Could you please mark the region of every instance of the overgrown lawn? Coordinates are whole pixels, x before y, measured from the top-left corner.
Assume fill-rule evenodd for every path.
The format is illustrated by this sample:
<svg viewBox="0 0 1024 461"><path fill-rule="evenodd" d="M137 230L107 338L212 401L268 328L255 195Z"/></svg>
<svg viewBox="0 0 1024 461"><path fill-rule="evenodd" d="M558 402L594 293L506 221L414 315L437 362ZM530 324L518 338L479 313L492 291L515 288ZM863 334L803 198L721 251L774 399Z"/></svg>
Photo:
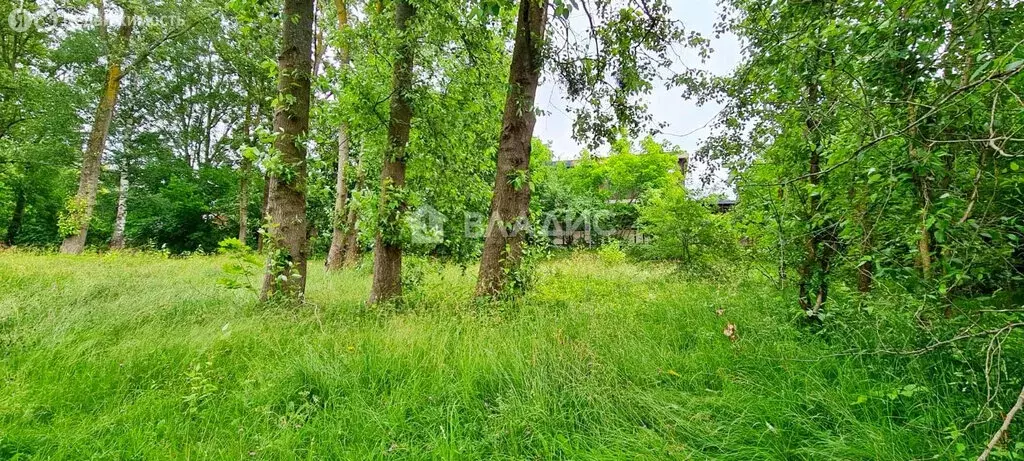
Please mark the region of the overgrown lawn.
<svg viewBox="0 0 1024 461"><path fill-rule="evenodd" d="M321 264L311 264L307 306L296 309L258 306L249 292L218 287L224 257L166 259L158 255L59 256L0 252L0 458L208 459L381 458L529 458L902 459L954 456L946 428L963 419L933 372L909 359L894 360L836 354L845 344L826 343L794 321L785 299L755 274L699 282L659 265L609 264L587 253L540 264L538 286L520 303L484 306L470 301L475 272L454 267L428 271L406 309L382 311L364 307L371 277L365 268L325 275ZM736 342L722 333L729 323L736 324Z"/></svg>

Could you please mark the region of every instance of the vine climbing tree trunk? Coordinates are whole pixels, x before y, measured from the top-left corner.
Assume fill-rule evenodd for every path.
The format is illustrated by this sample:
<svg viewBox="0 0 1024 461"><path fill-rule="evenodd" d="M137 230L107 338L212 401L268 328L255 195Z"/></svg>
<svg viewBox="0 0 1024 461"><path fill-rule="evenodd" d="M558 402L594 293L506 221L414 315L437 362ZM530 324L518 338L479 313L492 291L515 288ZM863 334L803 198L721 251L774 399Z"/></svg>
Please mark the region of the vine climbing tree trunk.
<svg viewBox="0 0 1024 461"><path fill-rule="evenodd" d="M396 30L400 36L397 57L394 63L388 135L389 145L385 156L381 177L378 228L375 239L373 281L369 303L373 304L398 298L402 295L401 278L402 251L401 232L402 218L407 206L404 192L406 168L406 150L411 126L412 110L410 102L414 54L413 42L408 25L416 10L407 0L396 0Z"/></svg>
<svg viewBox="0 0 1024 461"><path fill-rule="evenodd" d="M521 262L525 235L529 230L529 208L530 198L529 169L531 146L536 119L534 108L536 94L543 65L542 57L547 19L548 0L521 0L517 20L517 27L510 69L509 84L497 157L497 171L476 291L478 296L494 296L505 288L507 275L515 270Z"/></svg>
<svg viewBox="0 0 1024 461"><path fill-rule="evenodd" d="M122 67L123 53L129 44L134 23L134 14L129 8L126 12L119 30L117 49L110 51L106 78L102 94L96 110L87 145L83 157L80 174L78 191L66 210L72 229L64 229L66 236L61 247L61 253L70 254L79 254L84 250L90 222L95 204L102 163L102 154L105 149L122 79Z"/></svg>
<svg viewBox="0 0 1024 461"><path fill-rule="evenodd" d="M819 320L821 312L827 303L829 291L829 278L834 257L837 252L838 243L837 224L827 216L827 207L822 190L826 171L822 168L825 139L823 132L822 108L827 107L820 78L823 49L818 45L809 58L807 75L804 84L805 98L805 137L809 151L808 178L812 187L807 196L805 205L806 217L809 226L805 244L805 258L798 270L800 276L799 289L799 305L810 320ZM809 6L821 8L821 18L823 22L830 21L832 16L829 3L825 1L811 2Z"/></svg>
<svg viewBox="0 0 1024 461"><path fill-rule="evenodd" d="M309 128L311 88L313 21L314 15L313 0L284 0L281 51L279 57L279 77L278 86L280 106L275 108L274 131L276 135L274 146L280 156L283 171L275 171L270 178L267 213L268 220L265 247L269 246L266 271L261 294L262 301L278 295L299 301L303 299L306 282L307 251L306 220L306 150L302 140Z"/></svg>
<svg viewBox="0 0 1024 461"><path fill-rule="evenodd" d="M116 215L113 233L110 242L110 250L119 250L125 248L125 231L127 216L127 194L129 187L129 182L126 167L121 166Z"/></svg>
<svg viewBox="0 0 1024 461"><path fill-rule="evenodd" d="M349 161L349 143L348 124L343 120L338 127L338 160L334 210L332 218L332 238L327 257L326 266L327 270L336 270L341 268L347 260L346 256L347 246L346 238L348 221L347 208L348 189L346 178L346 172ZM335 0L337 12L339 32L343 35L348 26L347 6L345 0ZM342 39L338 46L339 62L343 71L349 64L349 52L347 44Z"/></svg>

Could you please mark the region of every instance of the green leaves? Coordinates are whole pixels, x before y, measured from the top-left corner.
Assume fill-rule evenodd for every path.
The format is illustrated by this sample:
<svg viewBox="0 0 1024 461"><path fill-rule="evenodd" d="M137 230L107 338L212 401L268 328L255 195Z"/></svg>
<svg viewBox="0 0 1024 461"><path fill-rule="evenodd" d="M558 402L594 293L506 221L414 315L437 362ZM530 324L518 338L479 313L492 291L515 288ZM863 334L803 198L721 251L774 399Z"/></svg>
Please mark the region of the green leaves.
<svg viewBox="0 0 1024 461"><path fill-rule="evenodd" d="M578 8L575 0L553 0L555 17L563 20L567 20L570 14L574 8Z"/></svg>

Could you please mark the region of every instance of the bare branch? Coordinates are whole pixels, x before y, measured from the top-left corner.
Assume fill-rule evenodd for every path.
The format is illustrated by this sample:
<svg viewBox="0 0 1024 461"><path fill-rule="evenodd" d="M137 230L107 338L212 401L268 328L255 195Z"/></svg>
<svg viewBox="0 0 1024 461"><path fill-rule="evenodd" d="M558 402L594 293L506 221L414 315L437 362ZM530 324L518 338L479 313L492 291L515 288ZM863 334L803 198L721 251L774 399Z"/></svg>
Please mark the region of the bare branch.
<svg viewBox="0 0 1024 461"><path fill-rule="evenodd" d="M986 461L994 448L1004 436L1008 429L1010 424L1018 411L1024 406L1024 388L1022 388L1021 392L1015 404L1007 414L999 430L995 433L982 454L978 457L978 461Z"/></svg>

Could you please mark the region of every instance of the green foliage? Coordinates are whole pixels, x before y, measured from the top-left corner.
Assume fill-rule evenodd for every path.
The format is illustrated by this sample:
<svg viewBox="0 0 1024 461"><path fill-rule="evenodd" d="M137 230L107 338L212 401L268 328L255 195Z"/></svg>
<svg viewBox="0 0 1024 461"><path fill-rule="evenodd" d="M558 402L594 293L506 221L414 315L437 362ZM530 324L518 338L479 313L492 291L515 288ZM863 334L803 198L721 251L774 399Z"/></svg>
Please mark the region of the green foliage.
<svg viewBox="0 0 1024 461"><path fill-rule="evenodd" d="M597 252L600 260L605 264L611 266L619 265L625 262L627 256L621 245L618 241L612 241L601 246Z"/></svg>
<svg viewBox="0 0 1024 461"><path fill-rule="evenodd" d="M643 250L646 256L659 259L668 259L678 261L682 268L697 271L710 267L722 259L731 259L737 252L739 239L728 220L728 216L713 214L711 210L715 205L714 201L703 201L692 198L682 187L676 186L653 192L641 208L639 221L641 232L654 238L648 249Z"/></svg>
<svg viewBox="0 0 1024 461"><path fill-rule="evenodd" d="M87 204L84 198L74 196L67 200L64 210L59 217L58 224L59 233L60 237L65 238L77 234L87 223Z"/></svg>
<svg viewBox="0 0 1024 461"><path fill-rule="evenodd" d="M637 225L638 210L645 196L660 189L681 186L684 173L679 171L678 158L686 153L668 143L658 143L648 136L636 146L624 138L620 139L613 145L609 157L599 157L588 151L582 152L579 160L555 162L534 166L535 185L534 214L562 223L586 219L591 221L595 228L606 230L634 229ZM551 223L540 223L552 228Z"/></svg>
<svg viewBox="0 0 1024 461"><path fill-rule="evenodd" d="M898 5L888 3L828 2L766 2L739 0L726 2L722 26L749 43L749 53L733 75L714 82L715 96L728 102L716 124L716 131L698 157L729 168L737 186L744 232L758 258L771 261L781 282L794 272L802 279L825 285L857 284L858 269L869 268L869 278L878 284L895 283L913 289L925 302L947 304L954 298L1020 290L1023 283L1020 214L1022 203L1021 175L1008 152L1020 149L1021 141L1009 135L1022 129L1022 105L1006 90L1020 85L1024 78L1014 63L1024 57L1019 45L1024 33L1019 27L993 37L977 24L1010 24L1020 8L1002 4L983 7L971 1Z"/></svg>
<svg viewBox="0 0 1024 461"><path fill-rule="evenodd" d="M231 258L231 262L222 265L223 276L217 280L217 284L229 289L245 289L250 291L254 294L259 294L261 281L259 277L263 275L264 262L260 255L255 253L243 242L236 238L229 238L221 241L218 246L218 254L225 255Z"/></svg>

